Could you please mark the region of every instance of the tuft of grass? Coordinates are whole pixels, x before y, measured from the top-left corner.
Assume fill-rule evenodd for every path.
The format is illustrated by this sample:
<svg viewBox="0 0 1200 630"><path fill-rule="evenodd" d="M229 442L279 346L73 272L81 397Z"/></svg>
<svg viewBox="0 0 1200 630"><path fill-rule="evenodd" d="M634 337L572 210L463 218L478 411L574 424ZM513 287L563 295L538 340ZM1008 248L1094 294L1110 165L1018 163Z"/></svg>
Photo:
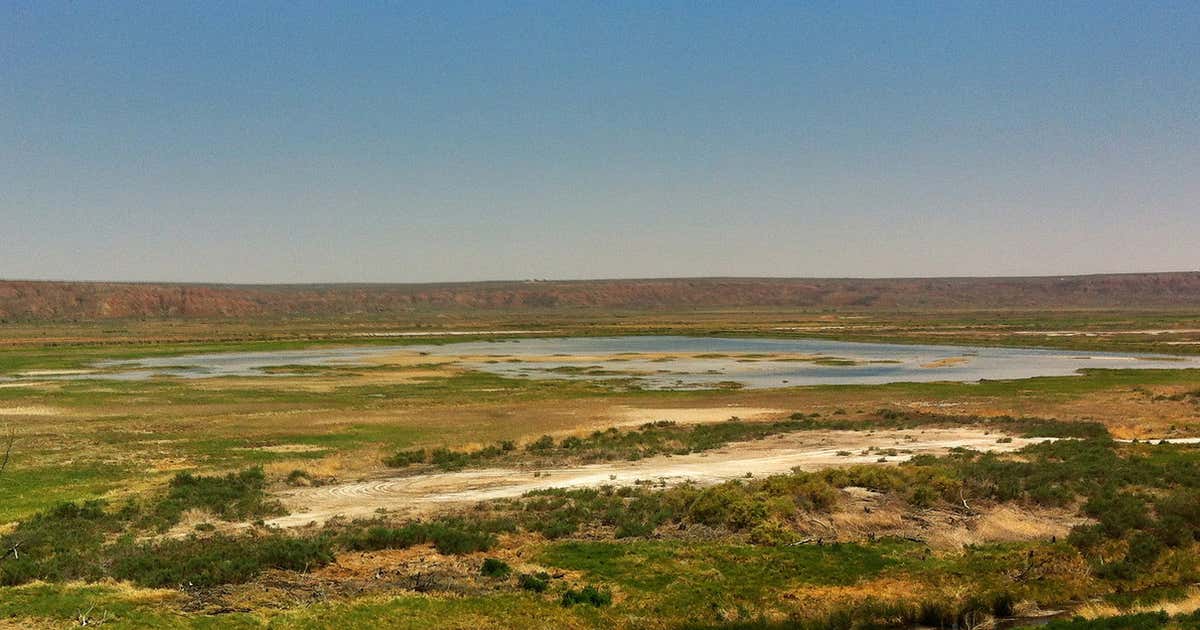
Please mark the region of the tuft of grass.
<svg viewBox="0 0 1200 630"><path fill-rule="evenodd" d="M601 607L611 605L612 601L612 593L607 589L598 588L592 585L587 585L580 590L570 589L564 591L561 597L561 603L564 607L568 607L578 604L584 604L596 607Z"/></svg>
<svg viewBox="0 0 1200 630"><path fill-rule="evenodd" d="M518 584L521 589L538 593L542 593L548 590L551 577L547 572L538 572L536 573L523 573L518 576Z"/></svg>
<svg viewBox="0 0 1200 630"><path fill-rule="evenodd" d="M480 568L480 575L493 578L507 578L511 573L511 568L508 564L501 560L496 558L486 558Z"/></svg>

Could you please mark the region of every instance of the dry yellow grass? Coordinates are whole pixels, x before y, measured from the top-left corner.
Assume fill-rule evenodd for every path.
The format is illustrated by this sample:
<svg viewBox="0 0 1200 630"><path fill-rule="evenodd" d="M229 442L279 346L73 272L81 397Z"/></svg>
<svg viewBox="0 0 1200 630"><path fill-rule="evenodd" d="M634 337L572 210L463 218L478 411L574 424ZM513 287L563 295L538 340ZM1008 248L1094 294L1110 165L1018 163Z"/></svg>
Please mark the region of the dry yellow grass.
<svg viewBox="0 0 1200 630"><path fill-rule="evenodd" d="M298 459L273 462L263 465L264 471L271 476L283 477L295 470L303 470L312 477L341 479L363 475L378 470L383 466L379 463L385 453L378 449L365 449L352 452L340 452L316 459Z"/></svg>
<svg viewBox="0 0 1200 630"><path fill-rule="evenodd" d="M206 510L193 508L185 511L182 514L176 528L188 532L193 531L197 525L204 524L212 524L221 522L221 519L210 512Z"/></svg>
<svg viewBox="0 0 1200 630"><path fill-rule="evenodd" d="M999 505L985 511L981 517L973 523L973 532L979 541L996 542L1021 541L1065 537L1073 526L1085 520L1076 516L1074 510L1019 509L1011 505Z"/></svg>
<svg viewBox="0 0 1200 630"><path fill-rule="evenodd" d="M1076 614L1085 618L1091 619L1144 612L1153 612L1162 611L1171 616L1190 613L1200 610L1200 588L1192 587L1182 599L1135 606L1130 608L1120 608L1112 604L1101 602L1088 602L1076 610Z"/></svg>
<svg viewBox="0 0 1200 630"><path fill-rule="evenodd" d="M54 629L70 627L80 625L77 623L73 623L28 617L21 617L17 618L0 619L0 630L31 630Z"/></svg>
<svg viewBox="0 0 1200 630"><path fill-rule="evenodd" d="M807 585L785 591L781 598L786 607L792 610L801 611L805 617L816 618L840 609L850 608L857 604L872 602L878 603L912 601L928 596L931 592L924 583L902 577L889 577L863 581L857 584L846 586L827 586Z"/></svg>
<svg viewBox="0 0 1200 630"><path fill-rule="evenodd" d="M1048 540L1052 537L1066 537L1072 526L1087 520L1074 515L1074 511L1015 507L1006 505L976 507L976 513L968 514L945 510L931 510L915 513L909 507L894 499L858 488L848 488L839 507L829 518L825 528L842 540L862 541L872 536L900 536L921 538L934 550L955 550L973 544Z"/></svg>

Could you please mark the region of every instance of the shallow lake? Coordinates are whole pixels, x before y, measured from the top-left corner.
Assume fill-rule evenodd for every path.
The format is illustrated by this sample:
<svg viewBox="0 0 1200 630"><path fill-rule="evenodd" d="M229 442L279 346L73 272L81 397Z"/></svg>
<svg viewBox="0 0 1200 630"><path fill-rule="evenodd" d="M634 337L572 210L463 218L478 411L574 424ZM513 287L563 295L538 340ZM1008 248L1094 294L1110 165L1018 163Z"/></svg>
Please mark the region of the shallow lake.
<svg viewBox="0 0 1200 630"><path fill-rule="evenodd" d="M283 366L321 366L362 364L395 353L426 353L432 357L454 358L458 365L511 377L603 380L634 379L644 387L659 388L712 387L731 382L752 388L824 384L877 384L893 382L979 381L1073 374L1083 368L1177 368L1200 367L1200 358L1038 349L861 343L822 340L667 336L622 336L524 339L430 345L367 346L260 352L230 352L99 362L95 367L111 371L105 373L58 376L62 378L143 379L158 376L193 378L266 375L265 368Z"/></svg>

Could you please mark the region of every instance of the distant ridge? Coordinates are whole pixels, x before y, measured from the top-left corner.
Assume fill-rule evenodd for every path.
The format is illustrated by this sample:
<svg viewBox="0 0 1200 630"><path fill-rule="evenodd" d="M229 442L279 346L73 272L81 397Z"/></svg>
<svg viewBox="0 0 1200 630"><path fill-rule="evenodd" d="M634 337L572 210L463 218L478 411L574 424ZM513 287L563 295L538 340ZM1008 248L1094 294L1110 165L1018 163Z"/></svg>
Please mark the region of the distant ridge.
<svg viewBox="0 0 1200 630"><path fill-rule="evenodd" d="M863 310L1090 308L1133 309L1171 307L1200 307L1200 271L1041 277L840 279L822 278L710 278L388 284L243 285L26 281L0 281L0 319L11 321L52 321L118 319L313 317L342 316L384 316L422 310L522 310L555 308L653 310L746 307L791 307L799 309Z"/></svg>

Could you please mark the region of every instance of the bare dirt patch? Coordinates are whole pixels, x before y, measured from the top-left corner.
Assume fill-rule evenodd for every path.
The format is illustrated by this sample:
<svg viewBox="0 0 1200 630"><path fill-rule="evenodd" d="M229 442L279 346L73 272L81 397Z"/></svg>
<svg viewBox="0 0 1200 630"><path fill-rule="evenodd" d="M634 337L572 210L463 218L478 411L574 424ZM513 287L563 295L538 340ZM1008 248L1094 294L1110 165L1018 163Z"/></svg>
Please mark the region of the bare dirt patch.
<svg viewBox="0 0 1200 630"><path fill-rule="evenodd" d="M706 407L662 408L619 406L612 409L616 419L615 426L634 426L656 421L670 421L679 424L696 424L718 422L734 417L746 420L754 420L769 419L785 415L789 412L782 409L761 407L744 407L731 405L722 407Z"/></svg>
<svg viewBox="0 0 1200 630"><path fill-rule="evenodd" d="M921 368L932 369L957 366L966 364L970 362L970 357L949 357L925 363L920 365Z"/></svg>
<svg viewBox="0 0 1200 630"><path fill-rule="evenodd" d="M63 415L63 411L52 407L36 406L21 406L17 407L0 407L0 416L54 416Z"/></svg>
<svg viewBox="0 0 1200 630"><path fill-rule="evenodd" d="M17 373L21 377L36 377L59 376L74 376L94 374L97 370L89 369L43 369L39 370L29 370Z"/></svg>
<svg viewBox="0 0 1200 630"><path fill-rule="evenodd" d="M249 450L272 453L299 453L316 452L329 450L329 447L307 444L281 444L276 445L239 449L237 450Z"/></svg>
<svg viewBox="0 0 1200 630"><path fill-rule="evenodd" d="M0 382L0 389L25 388L41 386L50 384L44 381L32 381L28 382L24 381L18 382Z"/></svg>
<svg viewBox="0 0 1200 630"><path fill-rule="evenodd" d="M975 428L864 432L846 431L817 431L789 434L752 442L735 443L713 451L683 456L649 458L634 462L611 462L577 467L534 470L499 468L403 476L389 476L346 484L285 490L276 494L292 514L269 521L274 526L293 527L327 520L335 516L368 517L380 510L412 514L428 513L485 500L519 496L532 490L554 487L587 487L607 484L622 485L651 480L669 483L695 482L709 484L747 476L785 473L797 468L812 470L833 466L872 463L898 463L918 454L942 454L952 448L963 447L986 451L1012 451L1045 439L1013 438L1011 442L997 443L998 435Z"/></svg>
<svg viewBox="0 0 1200 630"><path fill-rule="evenodd" d="M1065 537L1073 526L1087 521L1074 510L1024 506L1020 509L1007 505L971 505L970 509L936 508L915 510L898 498L863 488L849 487L842 490L842 498L836 510L825 519L809 516L810 522L802 530L811 536L843 541L859 541L888 536L922 541L933 549L957 549L972 544L1042 540Z"/></svg>

